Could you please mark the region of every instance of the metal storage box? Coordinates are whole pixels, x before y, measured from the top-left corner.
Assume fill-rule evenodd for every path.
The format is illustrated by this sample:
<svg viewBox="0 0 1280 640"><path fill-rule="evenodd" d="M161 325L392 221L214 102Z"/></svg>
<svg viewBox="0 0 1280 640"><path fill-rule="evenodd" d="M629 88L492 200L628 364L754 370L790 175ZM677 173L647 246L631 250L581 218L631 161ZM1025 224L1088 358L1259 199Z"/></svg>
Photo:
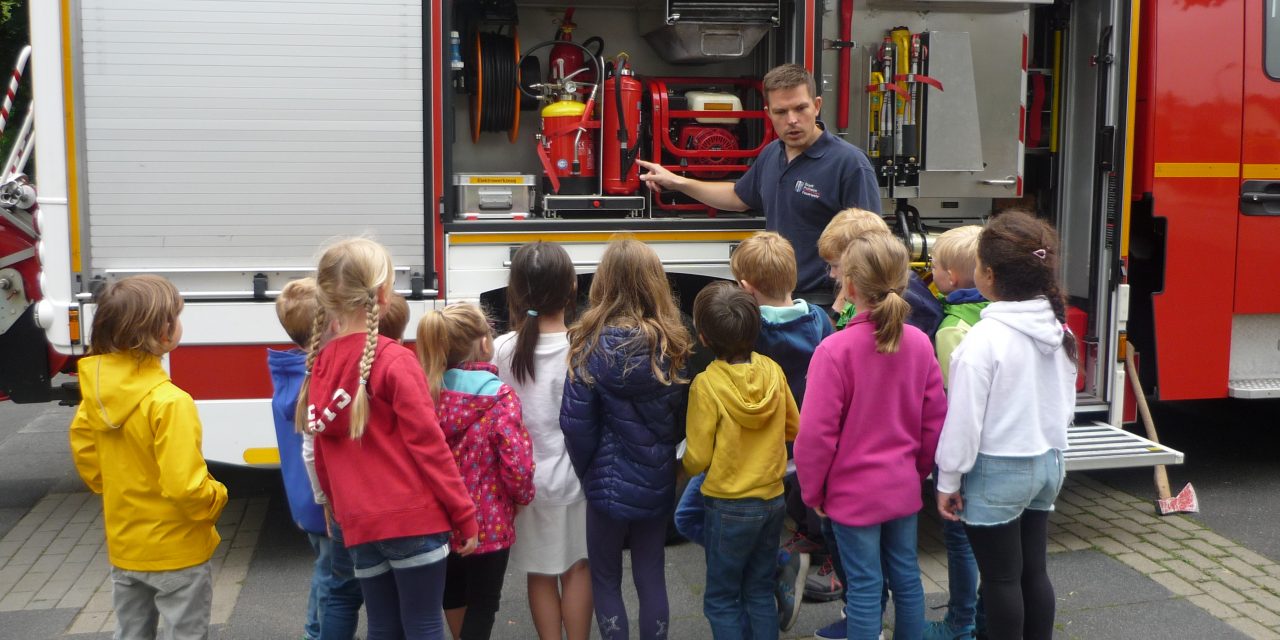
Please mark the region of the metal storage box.
<svg viewBox="0 0 1280 640"><path fill-rule="evenodd" d="M456 218L462 220L497 219L523 219L530 216L535 180L534 175L511 173L491 173L489 174L455 174L453 182L458 191L458 210Z"/></svg>

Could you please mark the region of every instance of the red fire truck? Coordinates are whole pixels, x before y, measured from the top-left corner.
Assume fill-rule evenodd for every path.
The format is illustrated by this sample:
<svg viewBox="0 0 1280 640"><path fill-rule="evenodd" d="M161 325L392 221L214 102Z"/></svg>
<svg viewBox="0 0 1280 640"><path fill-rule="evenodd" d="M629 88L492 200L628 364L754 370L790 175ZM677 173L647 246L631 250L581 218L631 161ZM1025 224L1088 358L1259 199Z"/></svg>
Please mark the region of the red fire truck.
<svg viewBox="0 0 1280 640"><path fill-rule="evenodd" d="M184 342L164 360L175 382L196 397L204 425L206 458L234 464L271 464L277 459L270 425L265 348L286 346L270 302L286 281L309 273L319 248L336 236L368 233L392 248L399 290L410 298L413 318L446 301L483 300L500 320L509 254L522 243L539 238L565 244L586 284L611 234L627 231L657 249L684 306L710 280L729 277L729 251L765 223L759 212L729 213L639 187L634 159L648 159L697 178L734 180L771 139L758 79L783 61L805 65L819 78L824 126L867 151L880 174L883 211L923 269L936 234L1012 206L1032 209L1056 224L1063 238L1063 272L1083 353L1071 468L1178 462L1182 455L1125 432L1124 345L1138 345L1147 390L1162 399L1268 396L1280 390L1280 304L1249 280L1280 236L1278 164L1269 164L1280 57L1269 38L1280 36L1270 3L1205 1L598 0L590 3L502 0L354 0L313 4L267 0L55 0L31 3L31 64L34 124L35 163L22 142L5 165L0 194L0 390L16 401L43 401L62 393L49 382L87 349L96 291L114 279L145 271L170 277L186 297ZM1213 48L1188 47L1200 34L1212 32Z"/></svg>

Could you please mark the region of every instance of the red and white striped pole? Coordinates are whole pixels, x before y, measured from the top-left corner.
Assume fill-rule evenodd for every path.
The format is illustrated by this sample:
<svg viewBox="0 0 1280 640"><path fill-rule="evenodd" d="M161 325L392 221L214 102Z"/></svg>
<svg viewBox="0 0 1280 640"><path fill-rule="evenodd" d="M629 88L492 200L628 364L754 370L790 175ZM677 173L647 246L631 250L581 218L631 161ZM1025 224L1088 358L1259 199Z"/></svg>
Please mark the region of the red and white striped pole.
<svg viewBox="0 0 1280 640"><path fill-rule="evenodd" d="M16 61L2 106L0 109L0 133L4 132L23 72L32 50L31 46L27 45L21 50Z"/></svg>
<svg viewBox="0 0 1280 640"><path fill-rule="evenodd" d="M24 171L34 146L33 124L34 120L34 113L29 110L23 121L10 153L5 163L0 169L0 184L4 184Z"/></svg>

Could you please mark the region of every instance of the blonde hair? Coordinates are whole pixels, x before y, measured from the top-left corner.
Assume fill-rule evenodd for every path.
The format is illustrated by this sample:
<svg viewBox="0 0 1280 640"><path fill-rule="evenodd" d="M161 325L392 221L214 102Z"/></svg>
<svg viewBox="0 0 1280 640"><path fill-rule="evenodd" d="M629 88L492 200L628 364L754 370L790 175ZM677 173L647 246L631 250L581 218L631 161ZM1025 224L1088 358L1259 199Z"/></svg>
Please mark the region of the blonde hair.
<svg viewBox="0 0 1280 640"><path fill-rule="evenodd" d="M275 302L275 309L279 321L290 338L296 345L305 349L311 341L312 332L319 306L317 299L316 280L310 277L289 281L282 289Z"/></svg>
<svg viewBox="0 0 1280 640"><path fill-rule="evenodd" d="M438 400L445 371L462 363L475 356L476 341L492 337L487 317L479 307L466 303L453 303L440 310L429 312L421 318L417 327L415 348L428 383L433 400Z"/></svg>
<svg viewBox="0 0 1280 640"><path fill-rule="evenodd" d="M817 244L819 254L827 263L837 263L853 239L875 232L890 233L890 229L879 214L858 208L848 208L836 214L820 234Z"/></svg>
<svg viewBox="0 0 1280 640"><path fill-rule="evenodd" d="M380 307L377 303L379 291L389 291L393 283L394 269L390 254L382 245L368 238L354 238L340 241L328 247L321 256L316 272L317 298L319 305L312 328L312 333L307 351L306 376L300 389L295 419L299 430L306 426L311 371L318 353L321 336L327 317L338 317L364 309L366 316L366 338L359 366L359 385L351 405L350 436L353 440L362 437L368 417L368 397L367 386L374 358L378 335Z"/></svg>
<svg viewBox="0 0 1280 640"><path fill-rule="evenodd" d="M966 225L948 230L939 236L932 247L932 256L935 267L965 274L967 280L972 280L977 258L979 238L983 228L978 225Z"/></svg>
<svg viewBox="0 0 1280 640"><path fill-rule="evenodd" d="M889 233L873 233L852 239L841 258L840 263L844 277L870 309L870 316L876 327L875 334L878 353L893 353L897 351L901 340L904 324L912 309L904 297L908 282L908 255L905 246Z"/></svg>
<svg viewBox="0 0 1280 640"><path fill-rule="evenodd" d="M379 323L379 333L397 341L403 341L409 318L409 309L407 301L404 296L392 292L385 307L382 311Z"/></svg>
<svg viewBox="0 0 1280 640"><path fill-rule="evenodd" d="M90 355L102 355L120 352L132 352L140 361L148 355L161 356L169 350L169 343L184 302L175 286L168 280L160 276L145 274L127 277L110 284L98 298L92 325Z"/></svg>
<svg viewBox="0 0 1280 640"><path fill-rule="evenodd" d="M663 385L685 382L680 373L691 350L692 340L682 321L660 260L652 248L633 238L623 237L612 240L605 251L591 285L589 296L590 306L579 322L569 329L570 351L570 377L580 376L589 384L594 382L586 366L590 354L597 346L600 334L606 326L637 329L648 347L652 374ZM668 370L663 371L662 359L667 359Z"/></svg>
<svg viewBox="0 0 1280 640"><path fill-rule="evenodd" d="M735 279L748 282L751 286L767 297L776 298L789 295L796 288L797 278L797 266L794 250L790 242L777 233L765 231L756 233L742 242L732 253L730 267Z"/></svg>

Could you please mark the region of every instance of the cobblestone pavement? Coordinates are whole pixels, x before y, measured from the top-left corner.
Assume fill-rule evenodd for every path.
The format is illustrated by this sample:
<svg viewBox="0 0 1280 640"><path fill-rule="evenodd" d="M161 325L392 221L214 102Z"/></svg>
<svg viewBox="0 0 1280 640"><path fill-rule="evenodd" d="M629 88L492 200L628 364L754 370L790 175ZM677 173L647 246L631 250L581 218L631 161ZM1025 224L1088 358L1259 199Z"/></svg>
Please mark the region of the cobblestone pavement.
<svg viewBox="0 0 1280 640"><path fill-rule="evenodd" d="M66 631L67 635L112 631L115 627L107 553L103 529L101 497L86 493L51 493L34 506L0 541L0 612L58 609L74 609L78 612ZM259 497L246 500L231 499L216 525L222 539L211 560L214 577L214 595L211 624L225 624L230 617L247 574L267 508L267 498Z"/></svg>
<svg viewBox="0 0 1280 640"><path fill-rule="evenodd" d="M1173 600L1184 600L1250 638L1280 638L1280 565L1207 529L1197 521L1182 516L1156 517L1150 500L1134 497L1078 473L1069 477L1050 522L1050 554L1065 559L1074 552L1091 550L1111 557L1168 590ZM38 502L0 541L0 638L6 612L52 610L75 611L62 635L110 632L114 626L99 497L86 493L51 493ZM223 541L214 555L215 584L212 623L223 626L231 617L252 562L268 505L267 496L231 500L218 525ZM700 617L701 573L696 551L674 546L668 556L668 587L673 605L673 630L705 629ZM944 603L947 580L946 557L936 515L921 519L920 552L921 575L930 605ZM521 637L520 629L527 629L527 615L513 593L504 608L495 637ZM813 622L837 615L839 604L806 605L806 621ZM524 586L508 576L508 592ZM284 637L264 630L262 637ZM1081 637L1064 629L1063 637ZM1060 602L1072 595L1059 592Z"/></svg>

